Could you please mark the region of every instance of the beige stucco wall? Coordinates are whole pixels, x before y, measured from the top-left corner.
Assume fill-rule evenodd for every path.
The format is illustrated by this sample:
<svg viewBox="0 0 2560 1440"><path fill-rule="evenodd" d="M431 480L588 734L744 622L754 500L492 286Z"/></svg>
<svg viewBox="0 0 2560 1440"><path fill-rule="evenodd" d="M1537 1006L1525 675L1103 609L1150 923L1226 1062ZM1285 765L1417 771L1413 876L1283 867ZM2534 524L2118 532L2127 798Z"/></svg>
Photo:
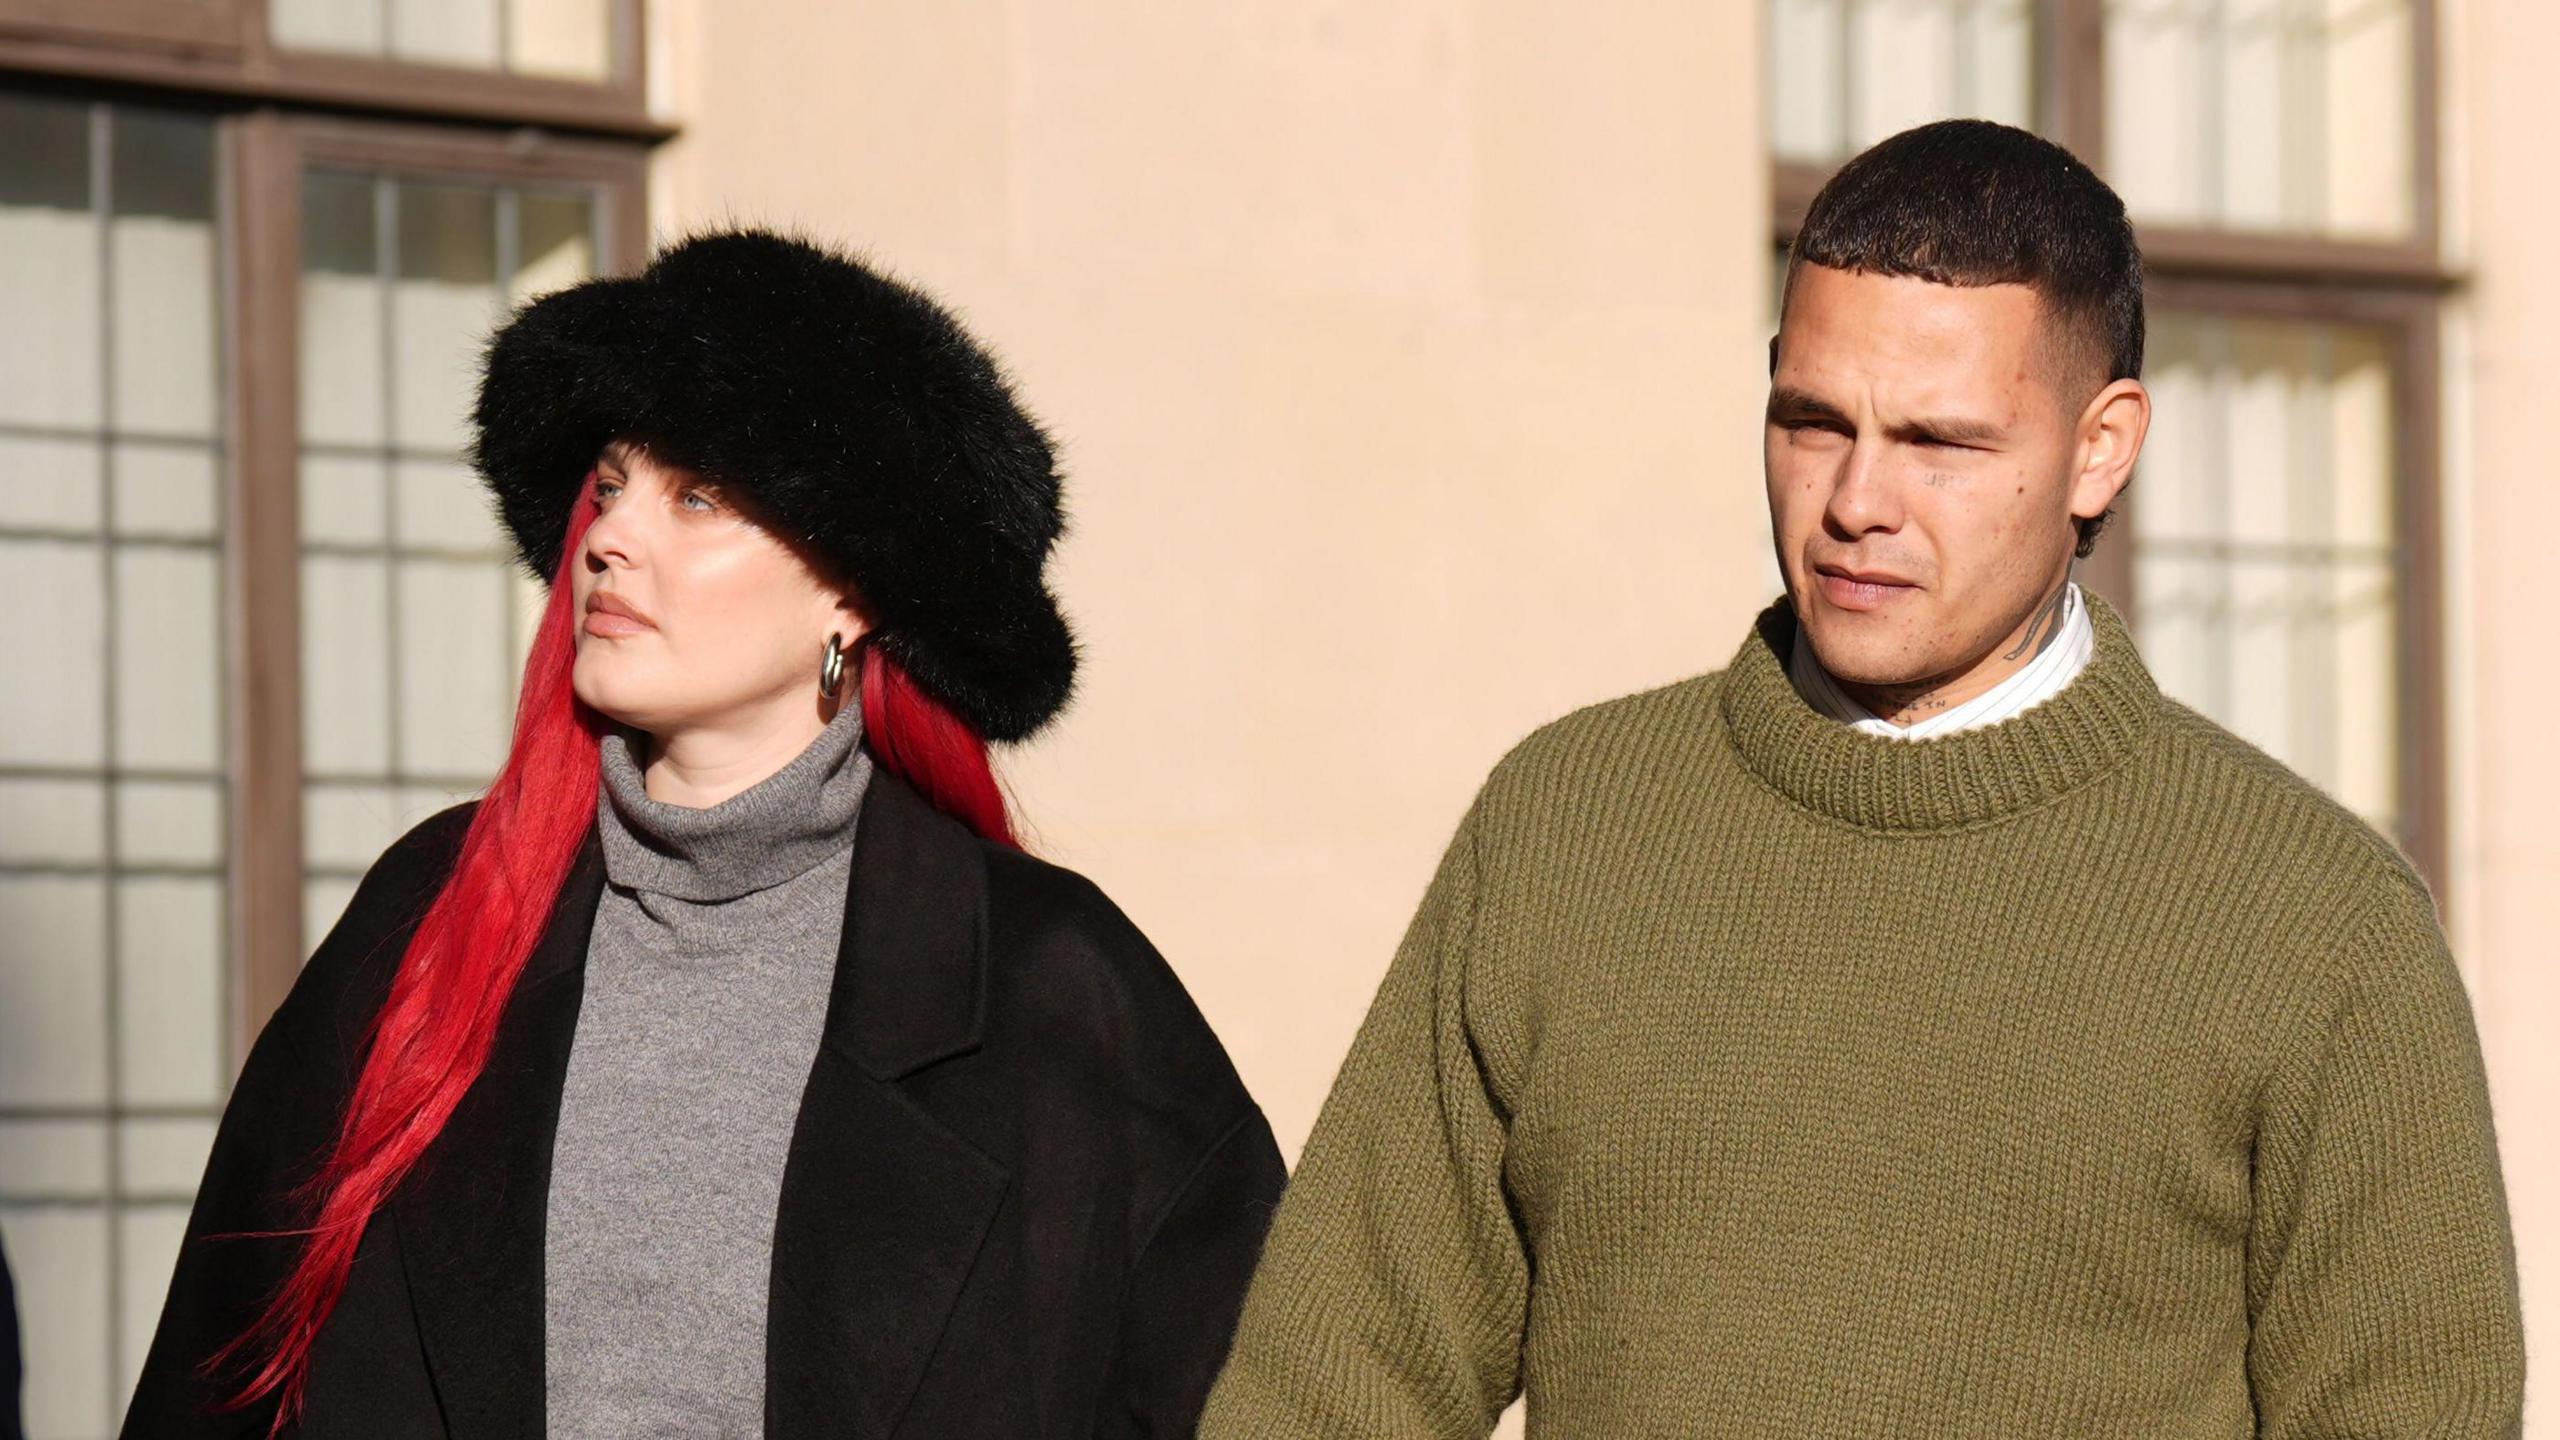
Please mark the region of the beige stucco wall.
<svg viewBox="0 0 2560 1440"><path fill-rule="evenodd" d="M2469 961L2518 1242L2529 1351L2528 1436L2560 1436L2560 1122L2560 776L2560 753L2549 737L2560 703L2560 656L2548 596L2552 552L2550 406L2560 387L2560 259L2549 238L2560 229L2560 172L2548 139L2560 126L2560 92L2551 85L2552 58L2560 55L2560 7L2495 0L2447 0L2444 20L2449 247L2469 281L2448 325L2449 528L2455 679L2456 943Z"/></svg>
<svg viewBox="0 0 2560 1440"><path fill-rule="evenodd" d="M727 217L795 223L856 243L965 308L1063 442L1074 522L1057 578L1087 647L1080 701L1049 737L1007 767L1042 853L1092 874L1173 960L1294 1155L1453 823L1489 765L1531 727L1576 705L1723 663L1767 581L1758 455L1767 230L1755 4L1379 3L922 0L852 6L809 0L739 25L706 0L660 4L657 101L686 128L653 176L659 230Z"/></svg>

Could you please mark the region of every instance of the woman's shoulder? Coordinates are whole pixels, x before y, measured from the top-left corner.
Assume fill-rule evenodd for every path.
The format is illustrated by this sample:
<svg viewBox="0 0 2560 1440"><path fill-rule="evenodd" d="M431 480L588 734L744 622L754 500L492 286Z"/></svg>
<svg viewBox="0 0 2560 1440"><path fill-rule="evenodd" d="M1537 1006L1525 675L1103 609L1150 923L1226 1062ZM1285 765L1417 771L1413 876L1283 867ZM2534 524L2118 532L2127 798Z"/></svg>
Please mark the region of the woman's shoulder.
<svg viewBox="0 0 2560 1440"><path fill-rule="evenodd" d="M999 953L1038 955L1055 980L1110 986L1123 990L1181 992L1179 980L1149 939L1094 881L1072 868L1006 847L985 843L990 948Z"/></svg>
<svg viewBox="0 0 2560 1440"><path fill-rule="evenodd" d="M1226 1052L1174 968L1128 915L1095 882L1075 870L1016 851L990 846L986 849L988 874L989 996L993 1018L1009 1018L1050 1046L1070 1046L1104 1067L1147 1071L1183 1085L1201 1087L1195 1098L1213 1108L1234 1106L1244 1099Z"/></svg>

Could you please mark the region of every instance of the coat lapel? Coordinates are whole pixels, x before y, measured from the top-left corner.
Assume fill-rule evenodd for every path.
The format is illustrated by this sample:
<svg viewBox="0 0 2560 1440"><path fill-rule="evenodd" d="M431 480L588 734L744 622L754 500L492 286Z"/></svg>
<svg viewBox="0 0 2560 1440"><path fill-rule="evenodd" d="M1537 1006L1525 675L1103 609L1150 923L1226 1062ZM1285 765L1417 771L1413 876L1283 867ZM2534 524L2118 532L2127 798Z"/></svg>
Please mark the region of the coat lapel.
<svg viewBox="0 0 2560 1440"><path fill-rule="evenodd" d="M539 1440L545 1429L544 1229L553 1144L582 992L585 954L604 880L600 843L591 828L501 1021L489 1062L392 1208L419 1329L450 1434L470 1440Z"/></svg>
<svg viewBox="0 0 2560 1440"><path fill-rule="evenodd" d="M871 778L858 825L844 924L823 1035L786 1161L776 1223L767 1336L767 1430L774 1437L840 1435L876 1440L891 1434L922 1375L1007 1190L1008 1172L934 1116L910 1081L933 1064L977 1049L985 1006L986 872L978 840L883 767Z"/></svg>

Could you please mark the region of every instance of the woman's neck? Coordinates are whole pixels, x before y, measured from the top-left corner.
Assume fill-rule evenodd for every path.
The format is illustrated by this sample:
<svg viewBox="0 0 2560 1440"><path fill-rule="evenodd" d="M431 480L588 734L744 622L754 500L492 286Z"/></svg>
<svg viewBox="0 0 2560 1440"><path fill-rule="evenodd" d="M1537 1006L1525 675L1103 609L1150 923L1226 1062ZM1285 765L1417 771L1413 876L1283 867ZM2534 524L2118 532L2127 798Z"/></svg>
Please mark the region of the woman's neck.
<svg viewBox="0 0 2560 1440"><path fill-rule="evenodd" d="M862 728L859 706L849 702L798 751L773 770L707 807L660 800L648 792L630 731L614 731L600 739L599 815L607 879L618 886L699 902L725 900L790 879L852 841L852 826L873 767L860 747Z"/></svg>
<svg viewBox="0 0 2560 1440"><path fill-rule="evenodd" d="M713 807L769 777L807 749L826 728L837 709L822 710L795 699L774 713L760 714L744 722L689 727L659 735L643 733L643 779L648 798L661 803L699 809Z"/></svg>

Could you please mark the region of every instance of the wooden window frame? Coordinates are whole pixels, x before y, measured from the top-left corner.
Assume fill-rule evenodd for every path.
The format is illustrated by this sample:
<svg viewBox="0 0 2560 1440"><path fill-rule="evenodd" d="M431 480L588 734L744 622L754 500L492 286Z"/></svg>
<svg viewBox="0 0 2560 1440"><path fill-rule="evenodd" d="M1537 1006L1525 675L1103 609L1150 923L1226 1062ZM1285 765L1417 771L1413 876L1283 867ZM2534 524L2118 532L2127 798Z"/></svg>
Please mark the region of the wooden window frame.
<svg viewBox="0 0 2560 1440"><path fill-rule="evenodd" d="M646 107L645 0L609 0L609 76L602 82L291 48L274 43L267 0L0 0L0 70L269 104L323 107L380 115L542 126L650 140L668 139L675 130L650 116Z"/></svg>
<svg viewBox="0 0 2560 1440"><path fill-rule="evenodd" d="M314 937L303 934L304 866L299 492L300 446L298 359L303 177L313 168L354 170L417 180L588 185L599 193L598 270L609 274L636 268L647 256L646 154L626 143L519 134L481 135L403 123L292 115L268 110L234 120L226 155L237 221L229 237L233 375L230 612L235 617L232 754L233 936L241 979L235 999L241 1035L253 1035L292 986Z"/></svg>
<svg viewBox="0 0 2560 1440"><path fill-rule="evenodd" d="M2446 653L2443 559L2441 310L2444 297L2464 282L2445 262L2441 244L2440 88L2436 0L2410 0L2413 185L2410 233L2394 240L2346 239L2294 232L2138 224L2149 307L2364 325L2384 334L2394 365L2394 515L2397 531L2400 843L2444 903L2449 875ZM2105 0L2035 0L2037 128L2105 172ZM1818 165L1773 160L1770 178L1775 239L1789 245L1829 170ZM2131 544L2121 535L2136 493L2081 569L2088 583L2129 609L2135 598Z"/></svg>

